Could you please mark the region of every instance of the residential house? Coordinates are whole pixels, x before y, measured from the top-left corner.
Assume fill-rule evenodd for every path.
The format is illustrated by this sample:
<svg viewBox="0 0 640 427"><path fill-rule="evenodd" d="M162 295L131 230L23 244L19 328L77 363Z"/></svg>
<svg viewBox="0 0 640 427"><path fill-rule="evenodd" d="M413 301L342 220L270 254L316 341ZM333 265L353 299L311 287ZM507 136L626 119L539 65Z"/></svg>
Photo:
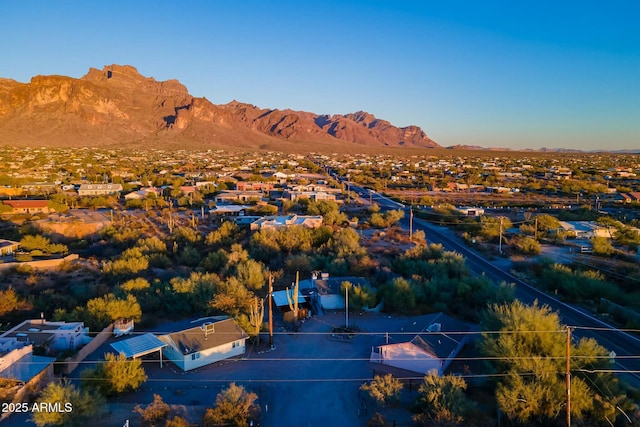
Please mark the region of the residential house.
<svg viewBox="0 0 640 427"><path fill-rule="evenodd" d="M458 212L466 216L471 216L473 217L480 216L484 215L485 211L483 208L477 207L461 207L456 209Z"/></svg>
<svg viewBox="0 0 640 427"><path fill-rule="evenodd" d="M123 190L122 184L81 184L78 190L78 196L89 196L112 195L119 195Z"/></svg>
<svg viewBox="0 0 640 427"><path fill-rule="evenodd" d="M323 223L323 218L321 215L307 216L292 214L291 215L281 216L266 216L259 219L252 223L251 224L251 230L257 230L271 228L279 228L298 225L308 228L319 228Z"/></svg>
<svg viewBox="0 0 640 427"><path fill-rule="evenodd" d="M25 385L32 385L40 379L44 377L53 378L53 363L57 360L53 357L38 356L33 354L33 346L10 338L0 338L0 378L17 381Z"/></svg>
<svg viewBox="0 0 640 427"><path fill-rule="evenodd" d="M246 210L251 207L247 205L219 205L210 209L209 212L210 215L221 216L245 216Z"/></svg>
<svg viewBox="0 0 640 427"><path fill-rule="evenodd" d="M0 239L0 256L9 256L16 252L19 247L19 242L12 241L3 239Z"/></svg>
<svg viewBox="0 0 640 427"><path fill-rule="evenodd" d="M198 187L194 185L192 186L180 186L180 190L182 195L184 196L188 196L191 195L197 191L198 191Z"/></svg>
<svg viewBox="0 0 640 427"><path fill-rule="evenodd" d="M168 344L162 351L165 358L171 361L184 371L195 369L229 358L245 354L245 343L248 336L232 318L223 318L209 317L190 322L186 328L158 336L160 340Z"/></svg>
<svg viewBox="0 0 640 427"><path fill-rule="evenodd" d="M383 374L390 373L400 378L423 376L432 370L436 370L438 375L442 375L461 350L468 340L468 333L471 328L465 323L452 318L442 313L437 313L415 317L411 319L395 334L389 334L388 343L372 348L370 360L374 368L374 372Z"/></svg>
<svg viewBox="0 0 640 427"><path fill-rule="evenodd" d="M26 214L45 213L49 213L50 211L47 200L3 200L2 203L12 208L11 214Z"/></svg>
<svg viewBox="0 0 640 427"><path fill-rule="evenodd" d="M312 201L321 201L336 200L336 194L332 193L317 191L309 191L297 192L285 190L282 194L282 198L286 200L295 201L299 199L308 199Z"/></svg>
<svg viewBox="0 0 640 427"><path fill-rule="evenodd" d="M566 232L568 237L572 237L578 239L589 239L593 237L602 237L610 239L613 238L612 229L608 227L604 227L592 221L560 221L561 228Z"/></svg>
<svg viewBox="0 0 640 427"><path fill-rule="evenodd" d="M125 200L142 200L150 196L154 195L161 198L162 193L161 189L154 187L145 187L133 192L129 193L124 196Z"/></svg>
<svg viewBox="0 0 640 427"><path fill-rule="evenodd" d="M321 312L327 310L344 310L346 307L346 302L344 292L342 292L342 283L348 282L355 286L369 286L369 281L363 278L351 276L329 277L329 273L321 273L320 275L313 273L310 279L300 281L299 286L300 292L304 295L309 297L313 312Z"/></svg>
<svg viewBox="0 0 640 427"><path fill-rule="evenodd" d="M265 196L263 192L259 191L246 191L230 190L220 191L214 198L215 203L243 202L246 202L252 200L262 200Z"/></svg>
<svg viewBox="0 0 640 427"><path fill-rule="evenodd" d="M274 184L272 183L259 182L245 181L240 181L236 183L236 190L241 191L259 191L268 192L274 188Z"/></svg>
<svg viewBox="0 0 640 427"><path fill-rule="evenodd" d="M26 320L4 333L0 338L6 338L15 340L19 342L39 347L50 353L59 352L69 350L75 350L90 341L88 334L88 328L85 328L83 322L52 322L41 319Z"/></svg>

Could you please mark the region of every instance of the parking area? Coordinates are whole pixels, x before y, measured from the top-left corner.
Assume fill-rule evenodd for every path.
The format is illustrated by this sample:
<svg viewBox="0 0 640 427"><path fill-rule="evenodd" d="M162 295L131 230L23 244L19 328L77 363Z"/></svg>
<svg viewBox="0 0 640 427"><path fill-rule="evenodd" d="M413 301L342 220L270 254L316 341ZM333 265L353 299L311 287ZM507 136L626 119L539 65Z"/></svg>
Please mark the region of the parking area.
<svg viewBox="0 0 640 427"><path fill-rule="evenodd" d="M363 333L348 341L332 340L331 333L333 327L345 325L345 313L330 313L323 316L311 318L305 321L299 333L277 332L274 337L275 349L271 350L264 346L252 349L249 343L245 357L221 362L185 373L169 362L160 368L158 359L145 358L145 369L149 378L140 391L118 397L111 410L118 410L117 420L126 416L136 403L147 404L153 400L153 394L160 394L167 403L181 407L194 422L200 418L206 407L213 407L217 393L231 382L235 382L258 395L262 410L261 427L310 426L365 426L367 421L375 412L375 408L363 409L362 394L358 390L362 383L372 378L372 369L368 361L372 346L384 343L385 332L396 330L406 322L406 318L370 313L350 316L350 325L356 325ZM101 353L109 348L104 347L95 353Z"/></svg>

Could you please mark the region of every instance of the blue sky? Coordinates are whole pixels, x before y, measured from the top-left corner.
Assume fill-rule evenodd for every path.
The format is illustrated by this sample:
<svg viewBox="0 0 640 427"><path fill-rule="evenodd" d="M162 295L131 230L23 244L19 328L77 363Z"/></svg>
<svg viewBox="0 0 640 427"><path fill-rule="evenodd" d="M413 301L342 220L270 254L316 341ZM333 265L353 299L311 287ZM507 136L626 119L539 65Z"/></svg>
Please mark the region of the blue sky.
<svg viewBox="0 0 640 427"><path fill-rule="evenodd" d="M239 0L181 1L34 1L0 0L3 18L0 33L4 47L0 67L0 76L26 82L34 75L58 74L80 77L91 67L98 68L112 64L133 64L144 75L161 80L176 78L188 87L190 93L220 104L235 99L265 108L288 108L323 114L343 114L363 109L398 126L417 125L443 146L460 144L515 148L639 149L640 139L640 4L637 0L536 2L532 1L430 1L332 1Z"/></svg>

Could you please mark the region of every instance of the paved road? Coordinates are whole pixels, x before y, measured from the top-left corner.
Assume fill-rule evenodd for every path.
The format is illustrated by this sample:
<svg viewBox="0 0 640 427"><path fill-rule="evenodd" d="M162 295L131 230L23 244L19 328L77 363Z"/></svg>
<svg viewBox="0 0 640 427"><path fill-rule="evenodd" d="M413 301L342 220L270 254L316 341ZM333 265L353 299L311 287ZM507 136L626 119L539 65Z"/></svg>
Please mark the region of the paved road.
<svg viewBox="0 0 640 427"><path fill-rule="evenodd" d="M585 337L594 338L603 346L617 355L615 369L623 371L635 381L640 383L640 339L616 328L600 320L583 310L565 303L536 289L518 278L494 265L469 248L452 234L414 216L413 221L414 230L423 230L429 242L434 243L441 243L445 249L455 251L461 254L466 258L468 267L475 274L484 275L497 283L505 282L515 284L515 297L528 304L532 304L536 299L540 305L547 305L553 310L558 312L563 323L576 328L573 334L576 338ZM351 187L363 197L370 197L383 209L396 209L403 208L408 215L408 209L403 205L381 195L377 193L370 194L369 190L354 186ZM404 229L409 229L409 218L407 214L400 224Z"/></svg>

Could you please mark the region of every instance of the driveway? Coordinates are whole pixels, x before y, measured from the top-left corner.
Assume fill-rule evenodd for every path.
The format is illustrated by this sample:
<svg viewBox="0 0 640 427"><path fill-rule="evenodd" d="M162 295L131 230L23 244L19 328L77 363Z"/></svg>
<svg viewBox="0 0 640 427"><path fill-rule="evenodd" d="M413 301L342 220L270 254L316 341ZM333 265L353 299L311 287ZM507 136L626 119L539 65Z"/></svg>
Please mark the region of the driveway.
<svg viewBox="0 0 640 427"><path fill-rule="evenodd" d="M188 415L193 416L192 422L198 421L205 408L214 406L216 394L231 382L235 382L258 395L262 410L261 427L275 426L344 427L364 426L375 411L371 406L365 413L359 388L363 382L372 379L372 369L368 361L372 346L384 343L386 331L394 331L406 322L406 318L370 313L360 315L350 314L350 323L359 327L365 333L356 336L349 342L333 341L330 332L334 326L344 325L344 313L331 313L306 320L298 333L277 332L274 337L275 350L257 351L248 347L246 357L222 362L185 373L181 372L175 365L166 362L161 369L157 360L145 360L145 368L149 379L140 391L118 397L112 406L120 408L132 407L137 403L147 404L152 401L154 393L160 394L166 403L184 406ZM120 411L118 420L128 413Z"/></svg>

